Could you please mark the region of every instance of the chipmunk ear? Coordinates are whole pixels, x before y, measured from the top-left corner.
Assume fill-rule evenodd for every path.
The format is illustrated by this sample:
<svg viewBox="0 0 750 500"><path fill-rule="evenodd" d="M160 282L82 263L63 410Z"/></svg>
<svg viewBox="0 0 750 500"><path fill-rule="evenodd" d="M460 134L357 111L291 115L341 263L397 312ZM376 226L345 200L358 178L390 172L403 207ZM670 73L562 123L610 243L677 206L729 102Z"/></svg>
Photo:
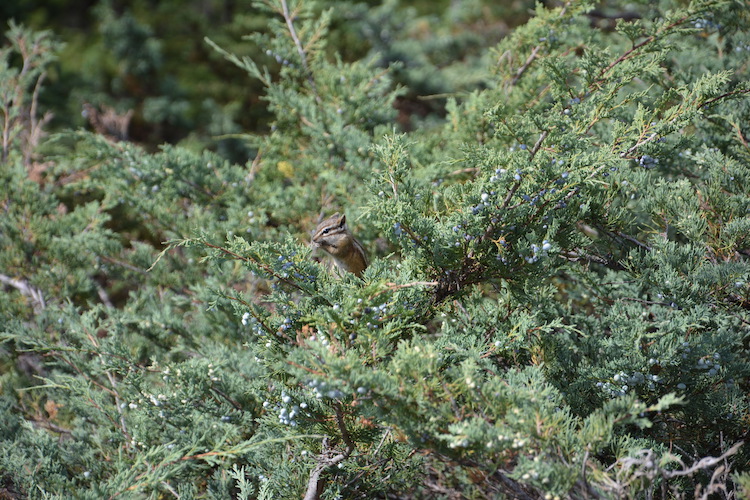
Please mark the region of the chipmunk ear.
<svg viewBox="0 0 750 500"><path fill-rule="evenodd" d="M340 220L339 227L344 227L346 224L346 216L344 215L342 215Z"/></svg>

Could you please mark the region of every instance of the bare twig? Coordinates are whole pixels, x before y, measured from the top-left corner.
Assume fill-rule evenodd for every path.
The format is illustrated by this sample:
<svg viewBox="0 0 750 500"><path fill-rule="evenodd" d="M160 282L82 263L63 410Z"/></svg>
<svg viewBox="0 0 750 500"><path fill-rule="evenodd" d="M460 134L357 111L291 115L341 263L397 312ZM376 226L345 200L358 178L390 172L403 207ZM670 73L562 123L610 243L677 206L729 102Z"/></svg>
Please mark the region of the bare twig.
<svg viewBox="0 0 750 500"><path fill-rule="evenodd" d="M147 274L148 270L135 266L125 261L120 260L104 255L99 255L98 257L106 261L111 263L122 267L134 272L145 275Z"/></svg>
<svg viewBox="0 0 750 500"><path fill-rule="evenodd" d="M734 128L737 133L739 141L741 142L746 149L750 149L750 145L747 140L743 135L741 128L739 124L735 122L731 122L732 127Z"/></svg>
<svg viewBox="0 0 750 500"><path fill-rule="evenodd" d="M697 108L700 109L724 98L734 95L750 93L750 89L744 89L736 91L728 92L714 98L708 100L702 103Z"/></svg>
<svg viewBox="0 0 750 500"><path fill-rule="evenodd" d="M530 151L530 154L532 161L535 156L539 149L540 149L543 142L546 138L547 137L549 132L545 130L542 133L533 147Z"/></svg>
<svg viewBox="0 0 750 500"><path fill-rule="evenodd" d="M387 288L374 293L374 294L369 297L373 298L384 293L401 289L419 286L434 287L439 285L439 281L418 281L414 282L400 284L389 282L385 283Z"/></svg>
<svg viewBox="0 0 750 500"><path fill-rule="evenodd" d="M323 439L321 454L317 458L318 462L312 470L308 482L308 487L303 500L318 500L321 488L320 477L323 471L329 467L337 465L349 457L355 448L355 444L352 440L345 423L343 410L339 401L334 403L337 424L346 448L343 452L335 452L328 444L328 438Z"/></svg>
<svg viewBox="0 0 750 500"><path fill-rule="evenodd" d="M640 247L645 249L646 250L650 251L651 247L645 243L644 243L637 239L620 231L619 230L616 234L616 235L621 238L631 242Z"/></svg>
<svg viewBox="0 0 750 500"><path fill-rule="evenodd" d="M302 66L309 82L312 90L315 95L316 101L320 102L321 98L318 94L315 82L307 61L307 56L304 48L297 34L293 21L293 17L290 13L286 0L280 0L283 16L300 58Z"/></svg>
<svg viewBox="0 0 750 500"><path fill-rule="evenodd" d="M30 298L34 305L34 309L38 311L42 310L46 307L46 303L43 294L41 290L31 285L26 280L19 280L0 273L0 282L17 289L21 294Z"/></svg>
<svg viewBox="0 0 750 500"><path fill-rule="evenodd" d="M39 143L43 135L42 127L52 119L52 113L47 113L40 119L37 118L38 110L38 101L43 81L45 80L47 73L43 71L38 77L33 90L29 113L29 127L27 133L26 143L23 151L24 161L24 165L30 165L33 151Z"/></svg>
<svg viewBox="0 0 750 500"><path fill-rule="evenodd" d="M252 183L254 180L256 175L260 168L262 161L263 152L261 148L259 148L256 156L253 160L250 167L247 177L248 182Z"/></svg>
<svg viewBox="0 0 750 500"><path fill-rule="evenodd" d="M656 133L652 133L652 134L644 139L639 140L638 142L627 150L621 153L620 157L624 158L628 158L634 151L645 144L650 142L659 138L659 137Z"/></svg>
<svg viewBox="0 0 750 500"><path fill-rule="evenodd" d="M449 173L448 175L450 176L454 176L468 174L474 174L479 173L480 169L476 167L468 167L470 168L459 169Z"/></svg>
<svg viewBox="0 0 750 500"><path fill-rule="evenodd" d="M391 434L392 430L393 429L389 428L383 433L383 435L379 443L373 453L373 457L377 456L379 453L382 447L388 438Z"/></svg>
<svg viewBox="0 0 750 500"><path fill-rule="evenodd" d="M737 453L743 442L738 442L718 457L705 457L688 466L679 457L675 457L682 468L675 470L668 470L662 467L658 458L653 450L649 449L642 450L635 456L630 456L620 459L609 467L610 471L617 468L617 480L607 485L607 489L612 493L623 494L631 483L646 480L650 483L649 487L652 491L656 486L658 478L662 478L661 484L662 488L661 494L666 498L669 486L668 479L690 476L722 463L713 473L709 484L704 487L699 484L696 494L696 498L707 498L709 494L725 488L724 482L730 467L727 458ZM702 497L698 496L702 488L704 488Z"/></svg>
<svg viewBox="0 0 750 500"><path fill-rule="evenodd" d="M43 127L52 117L51 113L46 113L38 119L38 104L40 91L47 74L43 68L47 63L43 55L50 49L44 41L48 37L44 34L38 38L28 38L25 33L18 32L8 37L21 59L21 67L18 73L7 81L8 88L4 101L0 105L0 112L3 116L2 131L2 150L0 157L3 161L7 160L11 148L15 139L19 138L19 150L22 156L24 165L28 167L32 165L32 154L43 135Z"/></svg>
<svg viewBox="0 0 750 500"><path fill-rule="evenodd" d="M105 306L110 309L114 309L114 306L106 290L99 283L95 282L94 283L98 295L100 299Z"/></svg>
<svg viewBox="0 0 750 500"><path fill-rule="evenodd" d="M236 410L241 411L243 409L242 405L227 394L216 387L212 386L210 389L219 395L232 405Z"/></svg>
<svg viewBox="0 0 750 500"><path fill-rule="evenodd" d="M689 476L701 470L706 469L720 463L725 461L730 456L735 454L744 443L742 442L737 442L730 448L728 450L718 457L705 457L693 464L692 466L677 470L672 471L668 470L663 471L664 477L669 478Z"/></svg>
<svg viewBox="0 0 750 500"><path fill-rule="evenodd" d="M507 208L512 198L515 194L520 186L522 181L519 179L511 188L506 195L506 196L501 207L503 210ZM545 130L541 134L534 146L530 151L530 161L533 159L540 148L544 140L548 135L549 132ZM494 232L494 225L490 225L487 231L483 237L485 240L493 230Z"/></svg>
<svg viewBox="0 0 750 500"><path fill-rule="evenodd" d="M328 447L328 440L324 437L323 444L323 449L318 458L318 462L311 472L308 482L308 487L303 500L319 500L320 478L323 471L328 468L336 465L340 463L348 457L350 453L338 453L334 455L332 450Z"/></svg>
<svg viewBox="0 0 750 500"><path fill-rule="evenodd" d="M111 371L107 369L106 374L108 379L113 389L114 396L115 400L115 406L119 415L120 421L120 425L124 435L129 436L129 434L123 410L124 405L122 404L121 399L117 390L117 383L115 378ZM103 356L99 355L100 358L103 362Z"/></svg>
<svg viewBox="0 0 750 500"><path fill-rule="evenodd" d="M91 125L95 132L101 135L111 143L115 143L119 141L126 141L128 138L128 130L130 122L134 113L133 108L122 114L118 114L114 108L103 105L96 107L88 103L83 103L83 114Z"/></svg>
<svg viewBox="0 0 750 500"><path fill-rule="evenodd" d="M666 26L664 26L658 29L656 35L651 35L631 48L599 72L599 78L594 84L598 84L605 80L605 74L619 64L635 56L640 49L652 43L657 40L657 36L674 28L683 24L692 18L689 14Z"/></svg>
<svg viewBox="0 0 750 500"><path fill-rule="evenodd" d="M523 489L521 483L511 478L507 475L506 471L499 470L495 472L494 477L498 478L503 485L506 492L512 492L512 498L519 500L535 500L539 496L533 496Z"/></svg>
<svg viewBox="0 0 750 500"><path fill-rule="evenodd" d="M181 498L181 495L166 481L162 481L160 484L176 498Z"/></svg>
<svg viewBox="0 0 750 500"><path fill-rule="evenodd" d="M336 420L344 442L347 446L347 456L354 450L355 446L354 442L352 440L345 423L343 409L340 401L336 401L333 406L334 406L336 415Z"/></svg>
<svg viewBox="0 0 750 500"><path fill-rule="evenodd" d="M536 45L538 46L534 47L524 63L518 70L511 81L511 85L515 85L531 64L536 58L538 53L541 48L541 45Z"/></svg>
<svg viewBox="0 0 750 500"><path fill-rule="evenodd" d="M60 434L67 435L71 435L72 431L59 426L47 420L33 418L29 420L37 426L51 431Z"/></svg>

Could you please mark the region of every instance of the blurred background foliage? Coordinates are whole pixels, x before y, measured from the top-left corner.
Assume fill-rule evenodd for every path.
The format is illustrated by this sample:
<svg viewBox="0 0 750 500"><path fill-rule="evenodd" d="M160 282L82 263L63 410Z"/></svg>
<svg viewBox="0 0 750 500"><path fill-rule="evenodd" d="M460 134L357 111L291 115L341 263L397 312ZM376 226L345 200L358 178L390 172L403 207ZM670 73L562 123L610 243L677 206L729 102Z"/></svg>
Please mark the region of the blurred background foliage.
<svg viewBox="0 0 750 500"><path fill-rule="evenodd" d="M96 114L113 113L128 119L126 134L114 134L153 150L162 143L180 144L194 151L210 149L235 162L244 162L256 154L239 135L266 131L271 117L261 96L264 90L260 81L248 79L243 71L225 62L203 39L207 37L239 56L247 56L277 72L282 62L242 38L249 33L267 31L268 17L249 0L151 1L142 0L48 1L19 0L0 4L0 23L6 27L10 19L35 30L51 30L64 45L56 64L50 70L40 104L54 113L51 130L84 127L95 128ZM400 125L411 128L413 119L444 116L445 94L476 88L484 75L480 59L484 49L497 43L513 26L524 23L533 12L534 2L529 0L496 3L476 0L457 2L424 0L409 2L339 2L327 0L316 3L319 10L333 9L328 49L346 62L368 58L384 68L396 60L403 64L394 79L410 90L397 101Z"/></svg>

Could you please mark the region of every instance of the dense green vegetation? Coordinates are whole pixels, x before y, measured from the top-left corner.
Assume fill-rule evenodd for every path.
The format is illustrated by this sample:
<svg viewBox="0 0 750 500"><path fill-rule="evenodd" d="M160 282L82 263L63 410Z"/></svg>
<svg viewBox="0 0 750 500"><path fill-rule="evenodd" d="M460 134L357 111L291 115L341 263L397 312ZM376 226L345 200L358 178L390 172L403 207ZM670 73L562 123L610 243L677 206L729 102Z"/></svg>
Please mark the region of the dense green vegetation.
<svg viewBox="0 0 750 500"><path fill-rule="evenodd" d="M64 43L56 52L56 62L49 66L40 104L53 112L52 129L91 127L91 117L83 114L85 102L98 111L110 110L121 117L130 113L126 137L152 151L165 141L197 151L209 148L241 164L257 152L239 134L266 132L272 118L262 98L263 83L250 79L239 69L226 63L204 40L204 36L231 48L234 53L256 59L277 74L283 61L242 38L252 32L269 32L269 15L249 0L230 2L216 0L196 1L89 0L45 2L21 0L0 4L0 21L13 19L37 30L50 30ZM407 86L410 99L398 102L406 114L442 113L444 100L418 101L417 96L457 91L481 83L482 71L474 78L453 71L432 79L436 72L480 55L481 49L498 42L511 26L526 21L535 3L522 0L500 8L487 4L449 6L447 1L398 2L370 2L354 3L318 2L317 10L331 9L327 52L349 62L366 57L378 58L381 66L398 59L406 64L395 78Z"/></svg>
<svg viewBox="0 0 750 500"><path fill-rule="evenodd" d="M536 6L475 1L422 5L269 0L248 6L203 2L201 11L177 7L177 2L99 2L86 16L62 15L66 1L41 9L23 1L3 9L24 24L10 23L0 55L0 208L0 495L4 498L740 498L750 487L746 441L750 420L750 341L750 145L750 15L743 1L717 0L616 3L574 2ZM361 278L339 273L309 249L310 232L324 215L345 211L351 228L369 252L371 263ZM75 25L97 26L96 32L75 31Z"/></svg>

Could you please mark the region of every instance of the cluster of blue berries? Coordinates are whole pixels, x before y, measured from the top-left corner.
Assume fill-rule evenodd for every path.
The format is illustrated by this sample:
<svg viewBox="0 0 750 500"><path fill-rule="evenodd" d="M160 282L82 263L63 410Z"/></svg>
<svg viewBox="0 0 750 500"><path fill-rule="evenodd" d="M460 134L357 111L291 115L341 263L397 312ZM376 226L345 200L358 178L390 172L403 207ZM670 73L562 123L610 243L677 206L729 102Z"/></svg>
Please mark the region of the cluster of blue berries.
<svg viewBox="0 0 750 500"><path fill-rule="evenodd" d="M699 358L696 365L699 370L703 370L708 375L713 377L717 375L721 369L720 358L720 353L713 353L713 355L703 357Z"/></svg>
<svg viewBox="0 0 750 500"><path fill-rule="evenodd" d="M296 254L296 252L293 252L288 255L290 256L278 255L278 261L280 265L281 263L280 269L283 277L288 277L288 271L294 268L293 258Z"/></svg>
<svg viewBox="0 0 750 500"><path fill-rule="evenodd" d="M659 161L657 158L652 157L648 155L642 155L638 160L638 164L642 167L648 169L654 168L658 165Z"/></svg>
<svg viewBox="0 0 750 500"><path fill-rule="evenodd" d="M306 384L313 391L313 395L318 399L340 399L348 395L341 390L329 387L328 383L324 380L312 379ZM359 386L355 391L356 394L361 396L366 395L370 390L364 386Z"/></svg>
<svg viewBox="0 0 750 500"><path fill-rule="evenodd" d="M540 246L533 243L530 247L531 251L531 255L525 257L526 262L530 264L538 261L540 257L547 256L548 252L552 247L551 243L547 240L543 240L542 245Z"/></svg>
<svg viewBox="0 0 750 500"><path fill-rule="evenodd" d="M707 31L718 31L722 26L710 20L706 19L698 19L693 22L693 26L697 29Z"/></svg>
<svg viewBox="0 0 750 500"><path fill-rule="evenodd" d="M279 315L284 314L283 319L279 325L277 329L277 336L283 336L284 333L292 329L293 329L294 325L301 315L299 311L295 310L287 304L281 304L278 308Z"/></svg>
<svg viewBox="0 0 750 500"><path fill-rule="evenodd" d="M280 276L283 278L287 278L292 277L298 280L310 283L313 283L316 279L315 275L303 273L303 271L293 260L297 253L296 251L292 251L289 255L279 255L277 259L278 264L277 268Z"/></svg>
<svg viewBox="0 0 750 500"><path fill-rule="evenodd" d="M663 379L657 374L636 372L628 373L621 371L612 376L611 381L597 382L596 386L602 389L613 397L622 396L639 386L643 386L652 391L660 384L664 383ZM688 366L683 372L692 372L696 369L711 377L719 375L722 367L720 363L721 355L717 352L699 356L692 368ZM692 350L688 342L684 342L679 348L682 360L689 360ZM664 363L656 358L649 358L648 364L652 368L659 367ZM675 385L678 390L683 391L687 389L687 383L681 382Z"/></svg>
<svg viewBox="0 0 750 500"><path fill-rule="evenodd" d="M467 230L463 231L458 240L454 242L454 246L459 247L462 245L462 240L465 242L469 242L475 239L476 236L470 233L467 228ZM458 224L452 227L453 233L460 233L466 227L462 224ZM493 224L497 220L493 218ZM474 210L471 211L474 212Z"/></svg>
<svg viewBox="0 0 750 500"><path fill-rule="evenodd" d="M539 42L544 42L548 41L551 43L553 43L557 41L555 30L549 30L548 35L549 36L543 37L539 37Z"/></svg>
<svg viewBox="0 0 750 500"><path fill-rule="evenodd" d="M272 50L268 49L265 52L267 56L272 57L276 60L277 63L286 66L290 67L294 67L295 66L291 63L285 58L284 58L278 54L274 53Z"/></svg>
<svg viewBox="0 0 750 500"><path fill-rule="evenodd" d="M256 224L257 222L254 211L251 210L247 212L248 222L251 225ZM249 227L246 230L247 233L251 233L253 228Z"/></svg>
<svg viewBox="0 0 750 500"><path fill-rule="evenodd" d="M507 170L503 168L499 168L495 170L495 174L494 175L490 177L490 182L495 182L499 181L504 174L507 173ZM519 173L519 177L520 179L520 175Z"/></svg>
<svg viewBox="0 0 750 500"><path fill-rule="evenodd" d="M338 399L343 398L345 394L341 390L333 388L329 388L327 382L323 380L313 379L307 383L308 387L312 389L314 396L318 399L328 398L331 399Z"/></svg>
<svg viewBox="0 0 750 500"><path fill-rule="evenodd" d="M293 320L289 317L285 317L281 324L279 326L278 330L278 335L280 335L285 332L292 328L293 324Z"/></svg>
<svg viewBox="0 0 750 500"><path fill-rule="evenodd" d="M537 204L545 195L557 193L557 188L543 189L534 193L522 193L519 195L522 200L533 205ZM561 177L554 181L556 186L562 186L566 184L569 177L569 172L562 172ZM507 169L497 169L494 175L489 178L492 183L500 180L503 174L507 173ZM513 177L516 182L520 182L523 177L523 171L517 169ZM554 166L563 165L565 161L552 159L550 164ZM476 214L479 209L484 207L480 204L471 211ZM557 208L564 208L565 204L564 201L558 203ZM485 194L482 194L483 202L486 201ZM489 194L494 195L494 190Z"/></svg>
<svg viewBox="0 0 750 500"><path fill-rule="evenodd" d="M490 182L497 182L502 179L507 172L507 169L503 168L497 168L494 173L490 178ZM521 169L517 169L513 175L513 179L517 182L521 180L523 176L523 172ZM525 145L521 145L524 147L521 149L525 149Z"/></svg>
<svg viewBox="0 0 750 500"><path fill-rule="evenodd" d="M378 306L372 307L367 306L363 309L363 313L369 316L369 319L366 324L367 328L372 330L378 328L385 319L388 312L388 305L384 303Z"/></svg>
<svg viewBox="0 0 750 500"><path fill-rule="evenodd" d="M669 300L669 301L667 305L673 309L680 309L679 305L676 301L676 297L672 295L668 297L661 293L656 293L656 297L661 300ZM665 285L669 285L669 281L665 281Z"/></svg>
<svg viewBox="0 0 750 500"><path fill-rule="evenodd" d="M294 404L291 397L284 391L281 392L281 403L273 406L274 411L278 411L278 418L280 423L284 425L288 425L295 428L298 424L296 419L300 414L303 409L307 408L307 405L304 401L298 404ZM268 401L264 401L263 406L265 408L271 407L271 403Z"/></svg>
<svg viewBox="0 0 750 500"><path fill-rule="evenodd" d="M245 312L242 317L241 322L243 326L249 326L253 334L258 335L263 335L265 332L260 322L249 312Z"/></svg>
<svg viewBox="0 0 750 500"><path fill-rule="evenodd" d="M132 152L126 149L123 153L123 163L129 164L128 170L136 179L140 180L145 176L144 172L137 167L140 163L136 159Z"/></svg>
<svg viewBox="0 0 750 500"><path fill-rule="evenodd" d="M629 374L625 372L621 371L613 375L612 381L597 382L596 386L602 389L612 397L624 396L637 386L644 385L650 390L654 390L657 384L663 383L661 379L657 374L644 374L640 372L634 372ZM656 364L657 360L651 360Z"/></svg>

